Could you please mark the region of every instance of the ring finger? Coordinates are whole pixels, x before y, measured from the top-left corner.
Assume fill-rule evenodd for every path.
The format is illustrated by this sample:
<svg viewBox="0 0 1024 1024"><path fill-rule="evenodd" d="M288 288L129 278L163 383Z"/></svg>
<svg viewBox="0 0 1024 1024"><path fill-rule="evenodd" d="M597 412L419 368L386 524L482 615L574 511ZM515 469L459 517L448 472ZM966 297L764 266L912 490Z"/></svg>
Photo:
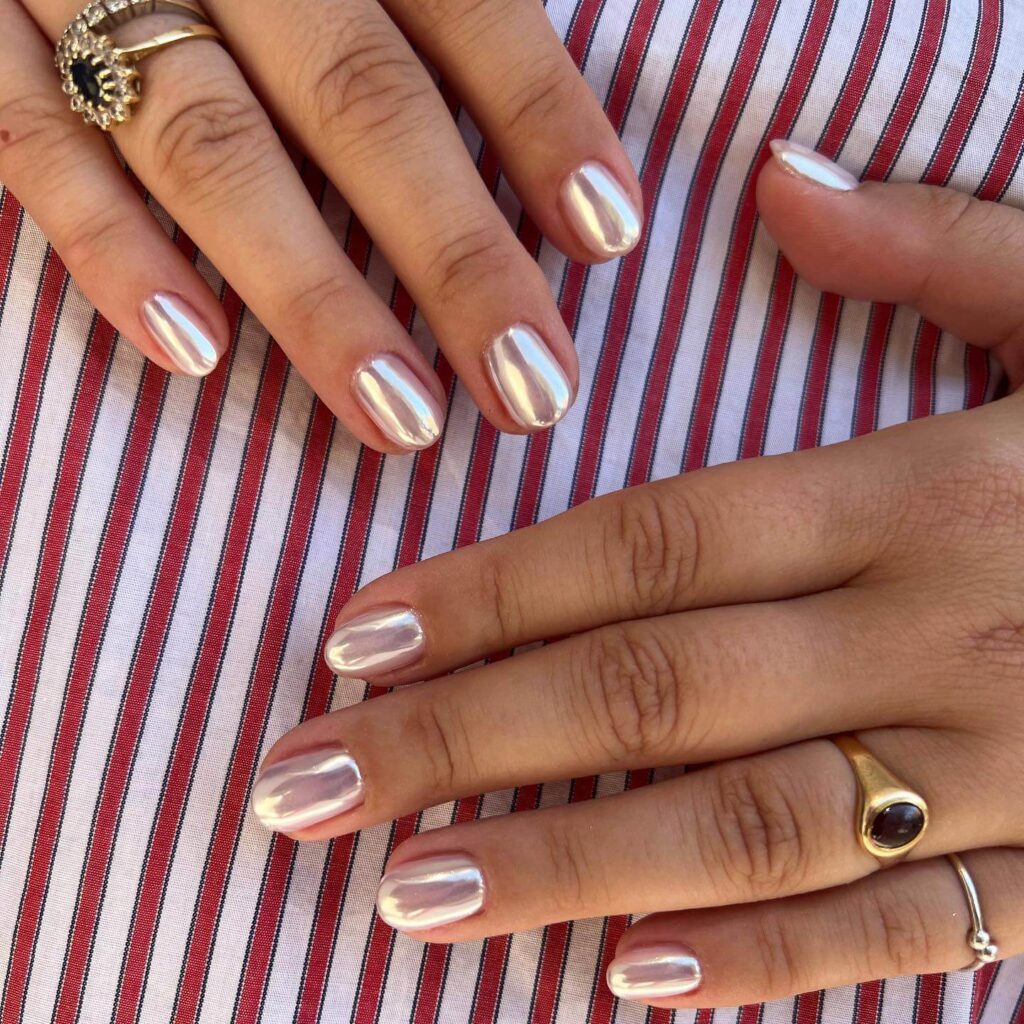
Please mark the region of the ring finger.
<svg viewBox="0 0 1024 1024"><path fill-rule="evenodd" d="M818 740L716 765L675 779L603 799L462 824L417 835L398 849L387 865L378 896L378 908L386 923L428 941L451 942L528 929L557 921L618 914L751 903L825 889L860 879L876 870L879 863L859 845L854 827L857 789L849 765L834 743ZM915 860L973 847L999 846L1019 842L1019 827L980 806L975 793L955 780L975 763L970 751L944 734L913 730L878 730L862 737L887 767L928 798L932 823L908 856Z"/></svg>
<svg viewBox="0 0 1024 1024"><path fill-rule="evenodd" d="M336 243L268 119L226 49L210 40L198 39L148 56L143 67L145 97L130 122L114 128L115 141L133 169L224 275L274 335L299 370L352 432L378 449L393 451L421 448L435 441L441 430L443 391L437 377L384 303L373 292ZM75 11L66 0L32 0L24 4L54 40ZM121 27L120 42L138 42L189 18L171 14L146 15Z"/></svg>

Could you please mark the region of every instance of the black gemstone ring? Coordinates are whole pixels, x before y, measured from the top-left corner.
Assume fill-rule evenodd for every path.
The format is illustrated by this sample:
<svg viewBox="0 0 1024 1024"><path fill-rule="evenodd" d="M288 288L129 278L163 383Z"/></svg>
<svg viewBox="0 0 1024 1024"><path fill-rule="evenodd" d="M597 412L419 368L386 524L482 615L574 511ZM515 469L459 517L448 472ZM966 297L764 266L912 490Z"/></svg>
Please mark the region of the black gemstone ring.
<svg viewBox="0 0 1024 1024"><path fill-rule="evenodd" d="M833 736L833 742L845 756L853 769L859 788L859 801L856 823L856 829L859 842L866 851L885 863L892 863L903 857L922 839L928 824L928 808L924 799L897 779L852 735Z"/></svg>
<svg viewBox="0 0 1024 1024"><path fill-rule="evenodd" d="M61 76L63 89L70 99L72 109L82 115L85 121L106 131L130 118L132 106L140 100L138 61L173 44L195 38L222 39L217 30L206 22L202 9L192 0L94 0L67 27L57 47L55 61ZM180 26L131 46L117 47L109 33L125 22L144 15L163 12L186 13L201 19L200 23Z"/></svg>

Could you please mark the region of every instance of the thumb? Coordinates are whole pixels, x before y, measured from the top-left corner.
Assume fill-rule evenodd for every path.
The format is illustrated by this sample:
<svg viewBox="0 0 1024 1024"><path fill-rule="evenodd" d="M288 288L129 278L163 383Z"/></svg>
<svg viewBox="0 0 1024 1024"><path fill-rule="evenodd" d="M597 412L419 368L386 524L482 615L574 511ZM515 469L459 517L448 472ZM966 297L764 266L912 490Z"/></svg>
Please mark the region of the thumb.
<svg viewBox="0 0 1024 1024"><path fill-rule="evenodd" d="M1014 388L1024 380L1024 214L1014 208L980 200L948 188L911 184L861 183L832 161L796 143L777 140L771 143L773 158L765 165L757 184L758 207L766 227L799 274L816 287L852 298L912 305L928 319L971 344L994 351L1006 368Z"/></svg>

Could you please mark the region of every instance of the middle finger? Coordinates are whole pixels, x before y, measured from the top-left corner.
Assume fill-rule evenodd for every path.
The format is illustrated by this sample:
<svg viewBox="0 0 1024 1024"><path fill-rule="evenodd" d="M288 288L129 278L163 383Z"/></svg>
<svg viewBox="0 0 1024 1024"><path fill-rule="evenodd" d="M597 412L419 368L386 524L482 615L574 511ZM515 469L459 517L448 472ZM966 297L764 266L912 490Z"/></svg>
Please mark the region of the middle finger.
<svg viewBox="0 0 1024 1024"><path fill-rule="evenodd" d="M424 313L444 352L486 416L501 429L519 432L550 426L566 413L575 395L577 364L572 343L542 271L518 241L486 189L433 82L402 35L375 0L311 0L294 6L259 0L244 5L215 0L210 5L235 54L271 108L336 183Z"/></svg>

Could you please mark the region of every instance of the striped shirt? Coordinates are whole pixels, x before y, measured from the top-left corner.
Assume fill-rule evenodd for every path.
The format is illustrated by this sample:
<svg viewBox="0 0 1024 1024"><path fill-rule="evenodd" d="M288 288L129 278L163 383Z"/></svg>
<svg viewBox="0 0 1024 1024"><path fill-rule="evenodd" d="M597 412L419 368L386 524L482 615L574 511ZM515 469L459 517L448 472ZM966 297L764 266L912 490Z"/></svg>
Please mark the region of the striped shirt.
<svg viewBox="0 0 1024 1024"><path fill-rule="evenodd" d="M625 260L591 269L569 263L537 234L466 115L447 97L484 177L527 248L536 253L575 336L582 366L579 402L553 431L528 438L501 435L483 421L442 358L436 364L450 395L449 424L441 444L415 457L384 457L359 447L332 418L201 253L156 210L221 296L236 337L231 353L205 382L170 376L145 361L94 313L12 194L0 191L0 756L0 1024L379 1022L599 1024L669 1021L670 1014L612 1000L601 979L625 920L592 920L452 947L424 947L376 921L373 893L388 851L420 828L569 802L650 784L646 771L522 788L440 807L325 844L297 845L258 826L246 804L255 769L267 745L303 718L376 695L334 682L318 653L338 610L359 586L397 566L549 517L596 494L714 463L834 442L902 420L980 404L1001 386L997 367L906 309L839 300L799 282L756 220L753 185L771 137L795 137L866 178L933 182L1022 205L1024 7L994 0L548 0L549 17L606 108L641 176L649 220L643 243ZM677 1013L685 1024L1021 1024L1024 1020L1024 957L979 972L865 984L742 1009ZM429 353L435 350L421 319L366 234L314 167L302 167L308 185L353 260Z"/></svg>

